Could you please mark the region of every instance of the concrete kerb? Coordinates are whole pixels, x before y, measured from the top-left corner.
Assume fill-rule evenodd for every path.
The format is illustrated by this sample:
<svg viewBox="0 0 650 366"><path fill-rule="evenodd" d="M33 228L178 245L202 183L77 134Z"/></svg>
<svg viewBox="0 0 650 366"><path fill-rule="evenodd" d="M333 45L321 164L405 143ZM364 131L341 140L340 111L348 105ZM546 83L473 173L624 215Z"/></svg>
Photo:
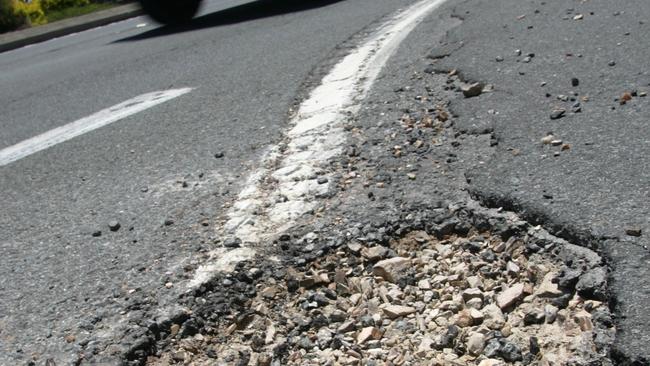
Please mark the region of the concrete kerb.
<svg viewBox="0 0 650 366"><path fill-rule="evenodd" d="M143 14L142 9L136 4L127 4L81 16L63 20L41 26L8 33L4 34L0 34L0 52L4 52L70 34L109 24L114 22L128 19Z"/></svg>

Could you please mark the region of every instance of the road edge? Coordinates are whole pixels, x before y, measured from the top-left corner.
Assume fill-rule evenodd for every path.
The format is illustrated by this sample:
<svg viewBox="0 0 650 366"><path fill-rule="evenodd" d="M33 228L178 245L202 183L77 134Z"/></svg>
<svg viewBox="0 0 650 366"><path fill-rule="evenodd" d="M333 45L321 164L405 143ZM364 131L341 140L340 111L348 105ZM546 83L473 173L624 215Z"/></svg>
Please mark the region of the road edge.
<svg viewBox="0 0 650 366"><path fill-rule="evenodd" d="M143 14L143 12L139 5L133 3L131 4L121 5L113 8L92 13L81 16L63 20L37 27L1 34L0 35L0 53L23 47L29 45L46 41L59 37L124 20Z"/></svg>

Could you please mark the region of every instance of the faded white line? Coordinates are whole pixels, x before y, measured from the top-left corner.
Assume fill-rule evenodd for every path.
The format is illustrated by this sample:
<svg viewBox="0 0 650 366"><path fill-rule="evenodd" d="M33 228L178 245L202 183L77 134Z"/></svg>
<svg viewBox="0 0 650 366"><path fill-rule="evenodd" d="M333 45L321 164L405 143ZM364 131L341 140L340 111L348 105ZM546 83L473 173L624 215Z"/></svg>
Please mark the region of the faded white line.
<svg viewBox="0 0 650 366"><path fill-rule="evenodd" d="M342 124L359 110L360 104L389 58L397 49L406 36L421 22L423 18L447 0L423 0L400 12L342 60L325 76L320 84L301 105L295 117L291 122L292 128L286 133L286 142L280 146L271 147L261 164L261 168L251 175L246 185L228 214L228 219L221 234L242 240L241 247L234 250L218 249L212 252L209 263L199 268L188 287L193 288L207 281L215 272L232 270L237 262L250 259L255 255L255 248L292 227L301 216L319 206L319 197L328 194L331 179L327 161L341 153L347 137ZM319 184L318 177L328 179L328 183Z"/></svg>
<svg viewBox="0 0 650 366"><path fill-rule="evenodd" d="M6 165L53 146L112 123L157 105L178 97L191 91L192 87L153 92L141 95L111 107L107 108L96 113L65 125L58 127L9 147L0 150L0 166Z"/></svg>

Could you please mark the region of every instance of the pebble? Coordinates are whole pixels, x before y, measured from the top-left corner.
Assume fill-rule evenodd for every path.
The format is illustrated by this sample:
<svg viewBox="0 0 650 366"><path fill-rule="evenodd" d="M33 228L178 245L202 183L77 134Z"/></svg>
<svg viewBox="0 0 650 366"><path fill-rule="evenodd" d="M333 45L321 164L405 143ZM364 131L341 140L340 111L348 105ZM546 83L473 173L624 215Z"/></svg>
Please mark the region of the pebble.
<svg viewBox="0 0 650 366"><path fill-rule="evenodd" d="M524 286L522 283L518 283L510 287L505 290L497 296L497 304L502 310L510 308L512 306L523 297Z"/></svg>
<svg viewBox="0 0 650 366"><path fill-rule="evenodd" d="M357 344L362 344L367 341L371 339L377 340L381 339L382 333L378 328L372 327L366 327L361 330L357 336L356 341L357 339Z"/></svg>
<svg viewBox="0 0 650 366"><path fill-rule="evenodd" d="M222 152L218 152L214 154L214 157L218 159L222 158L224 157L224 153Z"/></svg>
<svg viewBox="0 0 650 366"><path fill-rule="evenodd" d="M394 319L412 314L416 312L416 309L412 307L397 305L388 305L382 309L385 314L391 319Z"/></svg>
<svg viewBox="0 0 650 366"><path fill-rule="evenodd" d="M467 342L467 349L470 354L477 356L481 354L485 345L485 336L482 334L477 332L470 335Z"/></svg>
<svg viewBox="0 0 650 366"><path fill-rule="evenodd" d="M396 257L384 260L383 260L376 263L373 267L373 273L377 276L379 276L383 278L387 281L395 283L411 265L411 260L407 258L401 257Z"/></svg>
<svg viewBox="0 0 650 366"><path fill-rule="evenodd" d="M551 112L550 117L551 120L555 120L564 117L566 113L566 109L560 108L559 109L555 109Z"/></svg>
<svg viewBox="0 0 650 366"><path fill-rule="evenodd" d="M625 231L626 235L631 236L638 237L642 236L642 229L637 227L628 227L630 228L626 228Z"/></svg>
<svg viewBox="0 0 650 366"><path fill-rule="evenodd" d="M552 135L547 135L541 139L541 143L546 145L551 144L551 143L554 139L554 136Z"/></svg>
<svg viewBox="0 0 650 366"><path fill-rule="evenodd" d="M465 98L469 98L476 97L482 94L483 91L485 86L483 83L478 82L472 84L466 85L460 88Z"/></svg>
<svg viewBox="0 0 650 366"><path fill-rule="evenodd" d="M114 220L113 220L108 223L109 230L114 232L119 230L121 226L118 221Z"/></svg>

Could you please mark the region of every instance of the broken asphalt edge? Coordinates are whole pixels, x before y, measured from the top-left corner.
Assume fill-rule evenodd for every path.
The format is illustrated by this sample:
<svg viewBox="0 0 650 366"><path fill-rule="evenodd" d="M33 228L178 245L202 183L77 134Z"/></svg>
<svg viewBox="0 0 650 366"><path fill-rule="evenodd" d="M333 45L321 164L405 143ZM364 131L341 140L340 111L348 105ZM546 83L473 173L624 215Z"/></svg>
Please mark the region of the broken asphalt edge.
<svg viewBox="0 0 650 366"><path fill-rule="evenodd" d="M144 14L139 5L133 3L117 6L113 8L59 21L41 26L2 34L0 34L0 52L5 52L33 44L42 42L67 35L102 26L115 22L132 18Z"/></svg>

